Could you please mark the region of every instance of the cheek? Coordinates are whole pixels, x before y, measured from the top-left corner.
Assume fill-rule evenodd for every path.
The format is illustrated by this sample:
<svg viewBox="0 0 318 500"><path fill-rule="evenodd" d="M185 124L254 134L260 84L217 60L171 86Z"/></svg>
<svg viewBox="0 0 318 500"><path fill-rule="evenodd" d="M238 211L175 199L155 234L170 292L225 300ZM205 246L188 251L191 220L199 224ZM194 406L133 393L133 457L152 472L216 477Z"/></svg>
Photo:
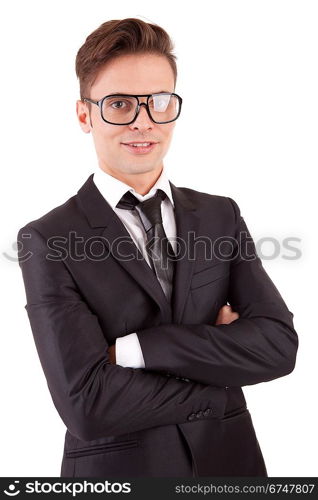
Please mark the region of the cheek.
<svg viewBox="0 0 318 500"><path fill-rule="evenodd" d="M176 125L172 124L166 124L166 128L160 130L160 134L162 138L162 143L163 141L166 145L167 144L171 141L173 133L174 127Z"/></svg>
<svg viewBox="0 0 318 500"><path fill-rule="evenodd" d="M100 129L98 136L98 140L100 145L105 147L108 149L115 149L116 147L120 147L120 138L116 132L114 134L114 130L110 130L105 129L101 130Z"/></svg>
<svg viewBox="0 0 318 500"><path fill-rule="evenodd" d="M173 135L172 134L173 131L172 130L168 132L164 135L164 146L165 148L169 147Z"/></svg>

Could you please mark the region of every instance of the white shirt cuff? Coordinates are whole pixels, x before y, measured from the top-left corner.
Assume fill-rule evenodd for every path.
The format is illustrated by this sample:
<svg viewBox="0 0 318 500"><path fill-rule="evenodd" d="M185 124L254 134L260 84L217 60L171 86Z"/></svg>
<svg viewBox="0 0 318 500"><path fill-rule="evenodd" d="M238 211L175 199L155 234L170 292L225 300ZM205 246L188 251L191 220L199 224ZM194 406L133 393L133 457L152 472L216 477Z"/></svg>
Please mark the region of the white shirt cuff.
<svg viewBox="0 0 318 500"><path fill-rule="evenodd" d="M132 333L122 337L117 338L115 344L115 348L116 364L120 365L124 367L139 368L145 368L145 364L141 348L138 337L136 333Z"/></svg>

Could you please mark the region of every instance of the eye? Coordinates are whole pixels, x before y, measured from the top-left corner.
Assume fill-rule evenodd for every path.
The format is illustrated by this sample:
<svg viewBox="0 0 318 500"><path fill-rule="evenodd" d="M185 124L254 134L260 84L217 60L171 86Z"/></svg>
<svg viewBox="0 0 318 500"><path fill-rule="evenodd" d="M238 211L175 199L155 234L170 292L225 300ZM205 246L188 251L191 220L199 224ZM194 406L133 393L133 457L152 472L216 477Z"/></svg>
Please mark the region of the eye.
<svg viewBox="0 0 318 500"><path fill-rule="evenodd" d="M111 102L111 106L115 108L116 109L120 109L124 107L127 103L126 103L123 101L116 101L112 103ZM115 106L118 104L124 104L124 106Z"/></svg>

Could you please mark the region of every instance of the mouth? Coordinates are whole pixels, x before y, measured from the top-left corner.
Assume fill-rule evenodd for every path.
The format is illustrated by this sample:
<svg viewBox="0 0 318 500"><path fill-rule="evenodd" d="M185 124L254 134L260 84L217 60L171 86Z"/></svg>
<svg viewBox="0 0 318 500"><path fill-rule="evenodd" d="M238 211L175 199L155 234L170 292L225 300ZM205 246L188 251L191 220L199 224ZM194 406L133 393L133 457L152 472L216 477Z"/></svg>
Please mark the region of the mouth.
<svg viewBox="0 0 318 500"><path fill-rule="evenodd" d="M143 154L151 152L155 147L157 143L153 142L138 142L134 143L132 142L130 143L121 143L128 151L134 154Z"/></svg>

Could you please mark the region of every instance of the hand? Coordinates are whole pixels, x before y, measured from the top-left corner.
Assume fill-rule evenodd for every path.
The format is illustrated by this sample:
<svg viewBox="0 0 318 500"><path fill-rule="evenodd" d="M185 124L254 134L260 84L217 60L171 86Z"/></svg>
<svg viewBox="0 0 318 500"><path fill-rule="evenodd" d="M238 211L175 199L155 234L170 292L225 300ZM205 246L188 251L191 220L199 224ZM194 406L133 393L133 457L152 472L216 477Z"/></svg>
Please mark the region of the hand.
<svg viewBox="0 0 318 500"><path fill-rule="evenodd" d="M239 318L239 314L233 311L230 305L224 305L219 311L216 321L215 325L222 324L228 324L235 320Z"/></svg>
<svg viewBox="0 0 318 500"><path fill-rule="evenodd" d="M111 364L116 364L116 357L115 344L111 345L110 345L107 350L109 356L109 360Z"/></svg>

